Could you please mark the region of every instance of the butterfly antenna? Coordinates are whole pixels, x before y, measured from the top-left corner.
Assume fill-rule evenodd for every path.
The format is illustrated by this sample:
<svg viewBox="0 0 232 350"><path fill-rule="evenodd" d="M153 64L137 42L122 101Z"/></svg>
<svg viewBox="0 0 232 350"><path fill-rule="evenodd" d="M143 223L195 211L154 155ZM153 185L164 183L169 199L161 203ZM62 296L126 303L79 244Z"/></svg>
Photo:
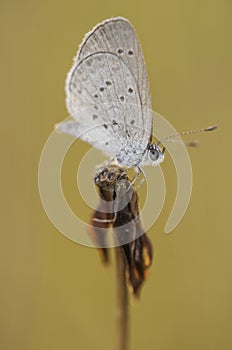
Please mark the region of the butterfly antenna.
<svg viewBox="0 0 232 350"><path fill-rule="evenodd" d="M157 145L158 145L164 141L166 141L173 138L185 135L188 135L201 132L205 132L212 131L218 128L217 127L215 124L214 126L210 126L206 128L199 129L190 131L185 131L178 134L176 134L170 135L159 141L158 141ZM194 143L194 145L193 148L195 145Z"/></svg>

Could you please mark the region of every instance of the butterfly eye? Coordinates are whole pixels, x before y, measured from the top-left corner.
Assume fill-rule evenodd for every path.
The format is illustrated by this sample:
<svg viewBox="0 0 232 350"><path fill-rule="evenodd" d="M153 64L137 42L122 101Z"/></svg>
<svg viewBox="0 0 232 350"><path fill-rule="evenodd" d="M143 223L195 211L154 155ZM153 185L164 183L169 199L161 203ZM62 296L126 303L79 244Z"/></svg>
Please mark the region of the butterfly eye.
<svg viewBox="0 0 232 350"><path fill-rule="evenodd" d="M159 157L159 151L157 150L150 150L150 156L151 160L156 161Z"/></svg>
<svg viewBox="0 0 232 350"><path fill-rule="evenodd" d="M156 144L152 144L151 146L150 144L149 151L150 159L153 161L155 161L159 159L161 152L159 148Z"/></svg>

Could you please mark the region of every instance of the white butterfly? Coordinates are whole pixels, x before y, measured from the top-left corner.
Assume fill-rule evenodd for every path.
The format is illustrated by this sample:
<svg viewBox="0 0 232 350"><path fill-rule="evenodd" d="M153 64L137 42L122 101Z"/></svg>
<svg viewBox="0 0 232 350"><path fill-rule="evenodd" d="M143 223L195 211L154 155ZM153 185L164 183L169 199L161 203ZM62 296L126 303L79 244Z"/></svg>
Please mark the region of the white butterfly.
<svg viewBox="0 0 232 350"><path fill-rule="evenodd" d="M156 144L151 143L152 133L152 105L147 74L141 48L134 29L128 20L120 17L105 20L94 27L85 37L79 49L73 65L67 76L66 85L66 102L68 110L73 119L58 124L57 129L61 131L78 137L94 146L116 160L118 164L129 168L133 166L140 170L140 166L151 164L156 165L164 160L164 151Z"/></svg>

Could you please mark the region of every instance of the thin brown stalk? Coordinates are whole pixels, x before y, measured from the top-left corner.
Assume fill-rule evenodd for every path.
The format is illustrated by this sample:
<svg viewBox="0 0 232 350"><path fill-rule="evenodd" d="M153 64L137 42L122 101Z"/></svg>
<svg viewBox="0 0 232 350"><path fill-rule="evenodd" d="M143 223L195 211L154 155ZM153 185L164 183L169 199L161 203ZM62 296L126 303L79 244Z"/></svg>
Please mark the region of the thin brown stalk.
<svg viewBox="0 0 232 350"><path fill-rule="evenodd" d="M126 274L125 272L126 268L125 259L122 248L120 246L115 248L116 272L116 285L117 307L117 337L116 350L128 350L128 327L128 292L126 280Z"/></svg>

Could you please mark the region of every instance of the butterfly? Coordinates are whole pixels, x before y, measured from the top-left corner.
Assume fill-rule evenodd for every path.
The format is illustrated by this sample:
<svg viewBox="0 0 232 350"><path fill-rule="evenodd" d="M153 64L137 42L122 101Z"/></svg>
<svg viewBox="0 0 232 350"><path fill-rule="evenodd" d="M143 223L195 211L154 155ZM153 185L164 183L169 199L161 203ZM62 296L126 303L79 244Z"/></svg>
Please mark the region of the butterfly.
<svg viewBox="0 0 232 350"><path fill-rule="evenodd" d="M161 149L157 143L152 143L152 123L153 119L151 98L148 79L142 51L134 29L128 20L122 17L116 17L104 21L96 25L90 32L86 34L74 60L73 65L67 76L66 83L66 103L68 111L72 118L57 125L59 131L70 134L87 142L102 151L119 165L128 168L134 167L139 171L141 166L148 165L157 165L163 161L165 148Z"/></svg>

